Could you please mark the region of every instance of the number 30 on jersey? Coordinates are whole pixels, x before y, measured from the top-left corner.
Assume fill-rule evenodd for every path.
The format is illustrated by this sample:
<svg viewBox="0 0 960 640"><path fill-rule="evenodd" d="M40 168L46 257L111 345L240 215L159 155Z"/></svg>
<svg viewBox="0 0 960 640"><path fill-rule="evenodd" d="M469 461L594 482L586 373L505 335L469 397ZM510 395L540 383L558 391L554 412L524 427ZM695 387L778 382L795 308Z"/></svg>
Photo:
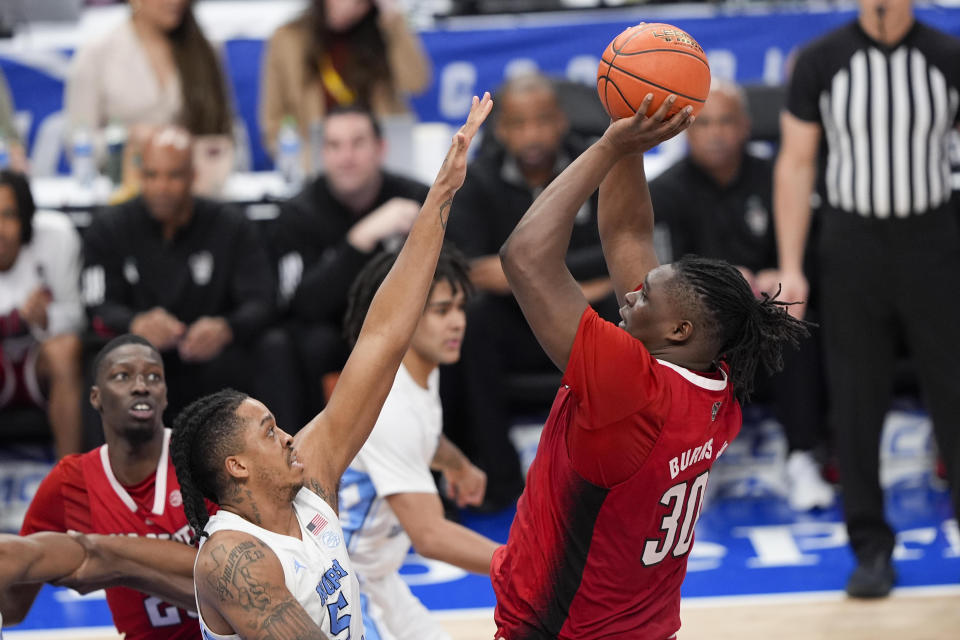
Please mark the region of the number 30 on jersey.
<svg viewBox="0 0 960 640"><path fill-rule="evenodd" d="M695 525L699 516L710 471L705 471L694 479L676 484L669 488L662 496L659 503L667 507L669 511L662 519L660 528L663 533L661 537L646 540L643 548L642 561L645 566L652 566L662 562L670 553L674 557L680 557L689 552L693 539Z"/></svg>

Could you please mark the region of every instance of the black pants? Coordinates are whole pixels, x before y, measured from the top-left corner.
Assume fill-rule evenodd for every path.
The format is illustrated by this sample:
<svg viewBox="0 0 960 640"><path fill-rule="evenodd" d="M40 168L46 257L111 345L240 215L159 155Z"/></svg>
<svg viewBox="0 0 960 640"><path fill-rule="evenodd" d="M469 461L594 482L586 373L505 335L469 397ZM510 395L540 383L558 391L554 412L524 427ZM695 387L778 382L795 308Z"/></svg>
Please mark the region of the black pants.
<svg viewBox="0 0 960 640"><path fill-rule="evenodd" d="M893 531L884 518L883 492L879 483L879 450L883 421L890 402L898 344L903 339L913 360L947 471L955 513L960 513L960 379L955 372L960 356L960 301L957 285L960 280L960 234L956 217L945 209L907 218L879 220L836 211L824 211L820 238L821 308L830 397L844 494L845 521L853 550L860 560L891 553L895 542Z"/></svg>
<svg viewBox="0 0 960 640"><path fill-rule="evenodd" d="M322 383L326 374L342 371L350 352L349 346L343 336L343 328L335 324L290 322L289 327L298 355L298 368L301 379L300 387L304 397L304 421L309 420L324 408L325 400Z"/></svg>

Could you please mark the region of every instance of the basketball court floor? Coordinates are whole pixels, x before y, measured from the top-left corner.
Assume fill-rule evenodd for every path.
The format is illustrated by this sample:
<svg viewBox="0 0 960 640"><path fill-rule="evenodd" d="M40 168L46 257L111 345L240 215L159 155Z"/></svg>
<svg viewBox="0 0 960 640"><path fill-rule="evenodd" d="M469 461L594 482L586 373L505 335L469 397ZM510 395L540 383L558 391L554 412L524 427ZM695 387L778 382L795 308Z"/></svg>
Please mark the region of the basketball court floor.
<svg viewBox="0 0 960 640"><path fill-rule="evenodd" d="M908 409L891 413L886 426L882 457L884 483L888 489L888 515L898 534L895 562L899 583L891 598L878 601L851 601L843 595L843 586L853 566L839 505L818 513L795 514L783 498L782 460L786 449L778 428L762 416L749 416L743 434L715 465L711 478L711 494L698 523L683 593L681 640L701 639L854 640L944 640L960 638L960 533L952 516L948 492L932 472L935 454L924 414ZM492 608L495 603L489 580L411 554L402 572L414 591L457 640L490 640L493 636ZM27 639L116 638L102 592L80 597L72 591L46 586L24 624L3 634L9 640ZM497 540L505 541L514 511L486 515L463 513L463 523ZM535 447L535 429L516 439L528 459Z"/></svg>

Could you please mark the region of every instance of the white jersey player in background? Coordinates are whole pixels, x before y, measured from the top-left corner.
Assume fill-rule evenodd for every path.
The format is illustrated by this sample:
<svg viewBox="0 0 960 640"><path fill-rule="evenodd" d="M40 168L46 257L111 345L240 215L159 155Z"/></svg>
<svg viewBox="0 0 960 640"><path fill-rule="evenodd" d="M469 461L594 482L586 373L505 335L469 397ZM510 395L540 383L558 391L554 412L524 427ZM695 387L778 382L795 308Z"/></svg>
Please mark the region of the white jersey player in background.
<svg viewBox="0 0 960 640"><path fill-rule="evenodd" d="M360 581L366 640L428 640L449 638L398 574L412 542L419 555L449 563L472 572L488 575L493 553L499 544L447 519L430 469L443 472L448 495L462 506L482 503L487 476L442 434L442 410L439 393L439 365L457 362L466 324L464 308L469 287L468 265L457 252L447 247L441 252L428 302L371 435L342 478L340 489L340 517L351 561ZM373 259L358 276L351 290L346 326L349 337L355 340L374 293L397 257L387 252Z"/></svg>
<svg viewBox="0 0 960 640"><path fill-rule="evenodd" d="M371 432L422 314L431 286L454 194L464 182L468 145L493 106L488 93L481 101L475 97L466 124L459 130L395 263L375 295L360 335L326 407L293 437L281 430L266 405L230 389L198 399L176 419L171 452L180 482L184 508L194 530L208 536L200 546L193 578L204 638L364 640L358 580L346 554L336 510L339 480ZM217 503L221 511L208 519L204 497Z"/></svg>

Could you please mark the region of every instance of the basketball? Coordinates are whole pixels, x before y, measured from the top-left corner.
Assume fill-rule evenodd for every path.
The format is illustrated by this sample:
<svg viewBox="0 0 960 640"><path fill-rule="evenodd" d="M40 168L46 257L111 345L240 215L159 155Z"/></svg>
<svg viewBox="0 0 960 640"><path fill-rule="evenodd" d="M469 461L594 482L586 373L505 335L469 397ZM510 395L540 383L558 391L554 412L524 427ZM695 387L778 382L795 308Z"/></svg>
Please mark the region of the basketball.
<svg viewBox="0 0 960 640"><path fill-rule="evenodd" d="M688 105L693 106L693 116L701 109L708 95L711 79L709 65L702 47L686 32L669 24L659 23L642 23L625 30L613 39L604 52L598 69L597 88L602 103L611 117L617 119L634 115L647 94L652 93L654 97L646 115L651 116L671 93L678 96L667 116L673 115Z"/></svg>

